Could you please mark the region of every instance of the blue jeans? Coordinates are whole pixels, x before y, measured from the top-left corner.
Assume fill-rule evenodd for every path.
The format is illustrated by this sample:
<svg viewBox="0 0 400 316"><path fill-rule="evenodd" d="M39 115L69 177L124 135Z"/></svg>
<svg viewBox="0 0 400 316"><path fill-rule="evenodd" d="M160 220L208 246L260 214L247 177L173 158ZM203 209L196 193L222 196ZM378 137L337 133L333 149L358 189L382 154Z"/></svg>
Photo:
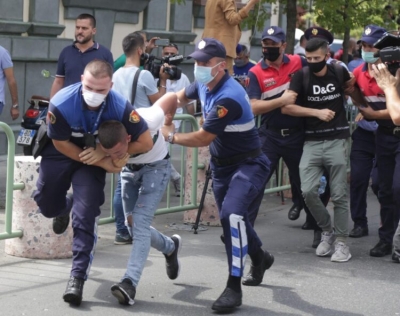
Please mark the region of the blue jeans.
<svg viewBox="0 0 400 316"><path fill-rule="evenodd" d="M172 239L162 234L152 227L151 224L158 205L161 200L169 181L171 170L170 159L165 159L147 165L137 171L132 171L127 167L123 168L121 174L122 197L123 207L125 214L125 218L132 216L133 227L130 228L133 240L130 257L128 262L127 269L123 279L130 279L136 288L140 278L150 250L150 246L165 254L169 254L175 249L175 245Z"/></svg>
<svg viewBox="0 0 400 316"><path fill-rule="evenodd" d="M121 178L119 175L116 187L114 194L113 204L114 208L114 212L116 227L116 234L123 236L129 235L129 231L125 225L125 218L122 201L121 190Z"/></svg>

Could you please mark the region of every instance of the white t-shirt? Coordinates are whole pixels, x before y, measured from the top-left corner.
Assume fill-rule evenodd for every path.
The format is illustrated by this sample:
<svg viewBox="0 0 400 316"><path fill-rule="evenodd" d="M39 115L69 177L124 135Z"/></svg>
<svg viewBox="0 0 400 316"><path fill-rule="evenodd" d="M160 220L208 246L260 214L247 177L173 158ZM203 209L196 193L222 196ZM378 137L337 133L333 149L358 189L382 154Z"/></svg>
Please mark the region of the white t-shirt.
<svg viewBox="0 0 400 316"><path fill-rule="evenodd" d="M164 124L164 111L156 103L152 106L147 108L141 108L135 109L138 113L146 122L148 126L151 136L152 137L158 133L158 137L152 148L149 152L140 155L129 159L127 163L134 164L150 163L161 160L167 155L168 151L165 145L165 141L161 132L160 129Z"/></svg>
<svg viewBox="0 0 400 316"><path fill-rule="evenodd" d="M158 94L158 90L153 77L150 72L146 70L142 70L139 75L135 99L133 105L136 109L145 107L149 107L152 105L148 97L150 95ZM114 73L113 78L113 89L122 94L125 98L131 102L132 92L132 86L134 77L136 72L139 68L135 66L129 67L121 67Z"/></svg>

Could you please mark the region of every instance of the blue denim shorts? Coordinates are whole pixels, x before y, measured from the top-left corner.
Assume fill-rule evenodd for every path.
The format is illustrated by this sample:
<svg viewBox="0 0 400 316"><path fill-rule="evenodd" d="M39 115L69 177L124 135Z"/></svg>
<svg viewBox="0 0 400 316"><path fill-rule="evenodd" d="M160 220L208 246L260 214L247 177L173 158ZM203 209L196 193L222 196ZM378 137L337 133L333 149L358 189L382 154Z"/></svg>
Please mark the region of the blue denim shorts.
<svg viewBox="0 0 400 316"><path fill-rule="evenodd" d="M0 102L0 116L2 112L4 107L4 103L2 102Z"/></svg>

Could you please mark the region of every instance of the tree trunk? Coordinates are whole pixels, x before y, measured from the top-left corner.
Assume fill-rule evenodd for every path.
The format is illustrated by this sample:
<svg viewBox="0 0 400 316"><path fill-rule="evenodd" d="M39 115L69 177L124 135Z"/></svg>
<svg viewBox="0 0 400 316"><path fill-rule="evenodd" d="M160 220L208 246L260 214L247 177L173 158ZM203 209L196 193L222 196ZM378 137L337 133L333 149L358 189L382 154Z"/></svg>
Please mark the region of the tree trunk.
<svg viewBox="0 0 400 316"><path fill-rule="evenodd" d="M286 4L287 26L287 30L286 34L287 42L286 53L291 54L293 54L294 50L295 40L296 18L297 16L297 0L286 0Z"/></svg>
<svg viewBox="0 0 400 316"><path fill-rule="evenodd" d="M343 52L342 61L346 64L348 64L348 51L350 35L350 28L346 26L345 29L343 42L342 47L343 45Z"/></svg>

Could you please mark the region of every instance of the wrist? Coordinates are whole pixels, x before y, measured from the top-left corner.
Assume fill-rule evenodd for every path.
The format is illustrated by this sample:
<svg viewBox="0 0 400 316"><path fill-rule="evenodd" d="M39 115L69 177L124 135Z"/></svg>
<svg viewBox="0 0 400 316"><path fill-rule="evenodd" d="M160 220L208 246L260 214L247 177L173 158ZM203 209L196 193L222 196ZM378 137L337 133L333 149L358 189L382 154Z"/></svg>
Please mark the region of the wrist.
<svg viewBox="0 0 400 316"><path fill-rule="evenodd" d="M12 105L12 109L19 109L19 106L17 102L16 104L14 104Z"/></svg>
<svg viewBox="0 0 400 316"><path fill-rule="evenodd" d="M168 135L167 140L170 144L174 144L174 140L175 132L169 132Z"/></svg>

